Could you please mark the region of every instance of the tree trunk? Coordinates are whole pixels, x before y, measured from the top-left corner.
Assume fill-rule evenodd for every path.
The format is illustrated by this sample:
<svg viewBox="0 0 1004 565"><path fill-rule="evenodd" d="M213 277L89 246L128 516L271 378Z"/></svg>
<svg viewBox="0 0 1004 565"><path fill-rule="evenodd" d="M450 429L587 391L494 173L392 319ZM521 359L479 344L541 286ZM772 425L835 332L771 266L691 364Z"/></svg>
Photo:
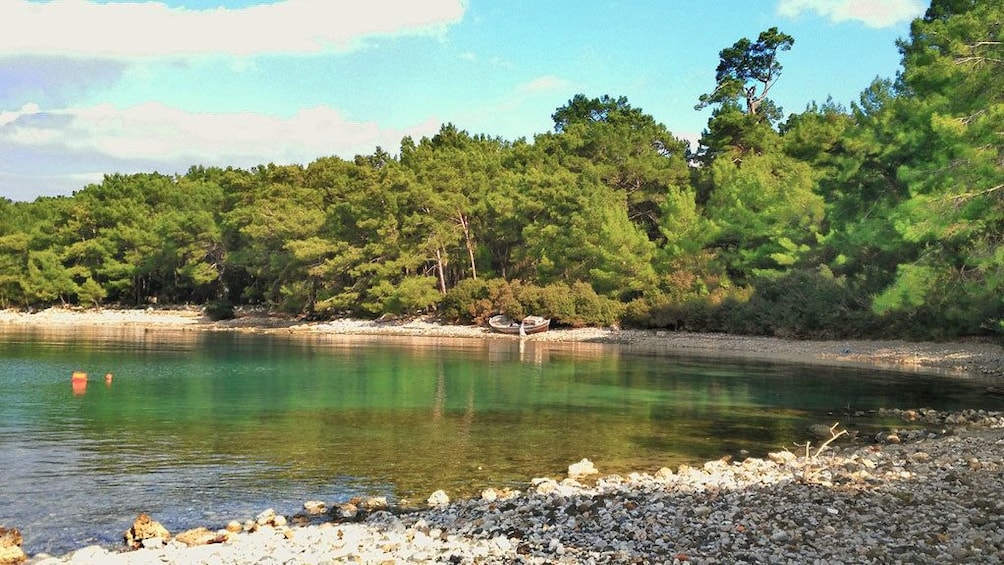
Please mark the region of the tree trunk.
<svg viewBox="0 0 1004 565"><path fill-rule="evenodd" d="M470 232L468 220L458 208L458 221L463 231L465 242L469 257L473 279L477 280L477 272L475 258L475 246Z"/></svg>
<svg viewBox="0 0 1004 565"><path fill-rule="evenodd" d="M442 251L438 248L436 250L436 265L439 283L439 289L441 294L445 295L446 291L444 267L444 263Z"/></svg>

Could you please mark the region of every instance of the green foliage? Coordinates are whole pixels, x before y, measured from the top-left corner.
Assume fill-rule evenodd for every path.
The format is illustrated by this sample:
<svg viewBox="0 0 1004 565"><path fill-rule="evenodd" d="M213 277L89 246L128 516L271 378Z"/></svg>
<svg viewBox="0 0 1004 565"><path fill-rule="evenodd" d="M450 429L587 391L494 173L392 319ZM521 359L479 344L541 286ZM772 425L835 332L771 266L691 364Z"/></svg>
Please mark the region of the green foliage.
<svg viewBox="0 0 1004 565"><path fill-rule="evenodd" d="M782 71L779 58L795 41L775 28L721 50L715 88L698 105L714 108L696 155L663 125L622 97L576 95L553 113L554 131L511 142L445 125L432 138L402 139L399 157L379 149L351 160L325 156L304 166L265 164L247 170L192 167L183 177L154 174L110 175L70 196L19 204L0 197L0 306L131 304L185 302L207 304L207 316L232 317L236 305L259 304L291 313L370 316L438 311L448 321L483 324L492 314L542 314L565 326L629 324L645 327L790 336L890 335L924 337L1001 334L1004 317L1004 52L1000 38L1004 9L999 3L937 0L899 45L904 65L896 80L877 78L848 110L829 101L782 120L768 93Z"/></svg>
<svg viewBox="0 0 1004 565"><path fill-rule="evenodd" d="M213 321L219 321L233 319L236 317L236 311L234 306L229 300L215 300L206 304L204 310L206 316Z"/></svg>
<svg viewBox="0 0 1004 565"><path fill-rule="evenodd" d="M716 88L712 92L701 96L697 110L712 104L731 103L740 100L744 100L746 113L750 115L764 114L768 120L775 120L780 114L779 109L773 107L767 98L767 94L779 77L782 67L778 59L778 52L790 50L794 42L794 38L779 31L775 26L759 34L756 42L744 37L730 47L720 51L720 62L716 70Z"/></svg>

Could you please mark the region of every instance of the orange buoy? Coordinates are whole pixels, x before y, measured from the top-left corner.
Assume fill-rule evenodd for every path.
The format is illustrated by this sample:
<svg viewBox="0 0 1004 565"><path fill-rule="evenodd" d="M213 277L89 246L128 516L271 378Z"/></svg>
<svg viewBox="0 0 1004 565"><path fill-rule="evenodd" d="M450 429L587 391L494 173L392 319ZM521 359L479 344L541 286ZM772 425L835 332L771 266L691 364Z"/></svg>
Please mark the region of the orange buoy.
<svg viewBox="0 0 1004 565"><path fill-rule="evenodd" d="M82 381L86 382L88 376L86 372L80 371L73 371L71 378L72 381Z"/></svg>
<svg viewBox="0 0 1004 565"><path fill-rule="evenodd" d="M74 396L81 396L85 394L87 385L87 379L77 379L71 381L72 391Z"/></svg>

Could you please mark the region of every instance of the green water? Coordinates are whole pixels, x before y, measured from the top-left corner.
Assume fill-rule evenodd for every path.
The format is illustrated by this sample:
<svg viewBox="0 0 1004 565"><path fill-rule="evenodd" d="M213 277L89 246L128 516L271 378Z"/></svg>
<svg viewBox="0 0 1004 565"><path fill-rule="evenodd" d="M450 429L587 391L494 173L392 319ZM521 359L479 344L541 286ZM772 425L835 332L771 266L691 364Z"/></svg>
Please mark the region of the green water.
<svg viewBox="0 0 1004 565"><path fill-rule="evenodd" d="M291 515L309 498L335 502L355 496L378 495L400 503L419 503L440 487L455 497L475 494L487 486L522 486L534 476L561 476L569 464L587 456L603 473L645 471L731 455L758 455L806 440L808 424L839 420L866 428L875 421L845 418L844 412L886 407L987 407L981 384L930 376L707 358L644 355L611 345L422 338L292 337L124 329L100 332L47 334L6 332L0 354L0 524L22 528L27 551L64 551L89 543L113 544L139 511L150 512L171 529L221 525L232 518L247 519L268 506ZM91 374L86 389L73 391L69 375L78 369Z"/></svg>

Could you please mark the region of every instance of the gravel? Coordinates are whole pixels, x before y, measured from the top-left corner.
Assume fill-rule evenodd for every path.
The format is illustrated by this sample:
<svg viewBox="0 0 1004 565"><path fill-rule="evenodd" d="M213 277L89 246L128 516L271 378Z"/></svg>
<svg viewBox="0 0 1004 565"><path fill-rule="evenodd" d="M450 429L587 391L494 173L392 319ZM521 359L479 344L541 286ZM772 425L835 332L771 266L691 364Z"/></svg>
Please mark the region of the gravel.
<svg viewBox="0 0 1004 565"><path fill-rule="evenodd" d="M204 563L208 564L413 563L821 563L1002 563L1004 552L1004 414L972 410L949 414L926 410L896 410L887 413L929 427L887 431L875 437L828 444L817 441L804 447L740 461L720 460L647 474L537 478L520 491L486 490L479 499L453 501L416 512L399 512L376 505L323 504L315 500L305 505L314 510L332 508L324 514L283 517L267 511L237 527L209 534L210 544L190 546L176 540L147 539L142 550L120 552L94 546L58 558L39 554L28 561L34 565L101 563L122 565Z"/></svg>

